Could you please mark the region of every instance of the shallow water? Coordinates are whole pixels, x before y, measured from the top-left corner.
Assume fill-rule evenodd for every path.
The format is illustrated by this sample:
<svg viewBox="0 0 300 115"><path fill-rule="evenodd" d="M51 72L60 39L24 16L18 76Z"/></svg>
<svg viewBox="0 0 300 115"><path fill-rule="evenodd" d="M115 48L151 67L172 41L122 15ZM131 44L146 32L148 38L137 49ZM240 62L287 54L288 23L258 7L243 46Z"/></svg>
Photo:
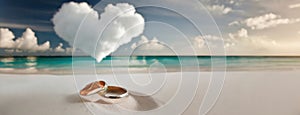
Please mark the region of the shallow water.
<svg viewBox="0 0 300 115"><path fill-rule="evenodd" d="M89 73L90 70L95 71L98 73L125 72L149 72L182 71L206 71L217 70L238 71L249 71L256 70L254 71L267 70L296 70L300 69L300 57L253 57L233 56L223 57L217 56L213 57L207 56L179 56L181 57L173 56L144 56L124 57L118 56L120 57L109 57L105 58L102 62L98 63L91 57L0 57L0 73L52 73L56 74L71 73L75 70L76 72L83 73Z"/></svg>

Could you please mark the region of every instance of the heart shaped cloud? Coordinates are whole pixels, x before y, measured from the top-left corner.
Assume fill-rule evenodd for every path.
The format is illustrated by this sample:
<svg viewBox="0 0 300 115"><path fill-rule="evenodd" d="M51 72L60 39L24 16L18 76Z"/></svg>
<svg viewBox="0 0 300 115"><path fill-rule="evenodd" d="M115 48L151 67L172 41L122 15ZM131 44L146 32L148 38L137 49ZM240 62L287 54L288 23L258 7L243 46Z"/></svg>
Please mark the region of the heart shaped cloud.
<svg viewBox="0 0 300 115"><path fill-rule="evenodd" d="M57 34L71 45L83 51L93 57L99 62L104 58L109 55L122 45L126 44L132 40L132 38L136 37L143 33L145 22L144 18L140 14L136 13L135 7L127 3L119 3L115 5L111 4L106 6L103 13L99 16L98 12L84 2L80 3L70 2L62 5L61 9L55 14L52 20L54 24L54 29Z"/></svg>

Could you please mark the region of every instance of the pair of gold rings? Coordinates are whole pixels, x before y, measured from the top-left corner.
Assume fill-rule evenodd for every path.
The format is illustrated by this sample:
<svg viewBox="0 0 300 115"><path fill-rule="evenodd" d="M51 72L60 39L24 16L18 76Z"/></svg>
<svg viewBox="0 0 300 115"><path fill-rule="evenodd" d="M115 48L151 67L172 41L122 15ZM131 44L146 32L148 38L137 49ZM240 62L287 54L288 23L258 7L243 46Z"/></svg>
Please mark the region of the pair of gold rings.
<svg viewBox="0 0 300 115"><path fill-rule="evenodd" d="M124 88L116 86L108 86L106 82L104 81L97 81L90 83L85 86L81 91L80 89L80 95L85 96L87 96L97 94L104 98L104 100L105 100L112 103L119 102L119 100L128 96L128 91Z"/></svg>

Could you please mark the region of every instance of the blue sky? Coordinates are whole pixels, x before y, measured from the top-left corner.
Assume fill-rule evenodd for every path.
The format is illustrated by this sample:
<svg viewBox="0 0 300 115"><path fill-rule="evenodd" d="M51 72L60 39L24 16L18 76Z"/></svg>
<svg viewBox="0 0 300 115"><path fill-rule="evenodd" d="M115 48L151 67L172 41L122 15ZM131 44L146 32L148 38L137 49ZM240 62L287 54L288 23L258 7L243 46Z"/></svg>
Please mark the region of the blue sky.
<svg viewBox="0 0 300 115"><path fill-rule="evenodd" d="M0 0L0 27L6 27L10 29L14 32L15 36L19 36L19 38L28 26L30 28L34 30L38 38L40 44L46 41L50 41L51 43L51 47L56 47L59 43L63 43L67 45L67 43L63 40L57 36L53 30L53 25L51 21L51 19L55 13L56 13L63 3L71 1L82 2L87 2L92 5L97 3L100 0L44 0L26 0L26 3L22 0Z"/></svg>
<svg viewBox="0 0 300 115"><path fill-rule="evenodd" d="M145 36L150 41L155 37L157 43L164 43L174 50L183 55L209 55L209 47L213 47L226 48L226 53L233 55L298 55L300 50L300 37L300 15L298 12L300 8L300 0L213 0L200 0L199 4L192 0L190 2L179 0L154 0L150 2L161 4L167 4L171 7L175 7L179 9L188 9L189 13L187 18L182 17L178 12L171 11L167 9L152 7L137 8L137 12L141 14L145 19L147 23L143 34L127 44L120 47L114 54L118 55L127 54L133 51L132 45L141 41L141 36ZM25 2L21 0L0 0L0 28L9 28L13 33L16 39L22 35L26 28L31 28L34 32L38 40L39 45L49 41L50 47L54 49L62 42L64 48L70 47L67 42L58 36L53 29L53 24L51 20L53 16L63 4L72 1L70 0L28 0ZM150 1L139 1L135 0L129 1L124 0L120 1L111 0L109 3L127 2L134 5L145 4ZM200 19L199 24L205 32L203 33L198 31L190 21L194 19ZM76 2L86 2L93 7L100 1L98 0L71 0ZM225 46L214 46L214 42L223 38ZM155 50L164 50L164 48L152 49L137 49L140 50L151 51L150 54L155 54ZM215 25L208 22L216 22L220 33L215 32ZM102 11L105 6L96 8L96 10ZM5 54L2 50L0 54ZM209 15L205 15L207 11Z"/></svg>

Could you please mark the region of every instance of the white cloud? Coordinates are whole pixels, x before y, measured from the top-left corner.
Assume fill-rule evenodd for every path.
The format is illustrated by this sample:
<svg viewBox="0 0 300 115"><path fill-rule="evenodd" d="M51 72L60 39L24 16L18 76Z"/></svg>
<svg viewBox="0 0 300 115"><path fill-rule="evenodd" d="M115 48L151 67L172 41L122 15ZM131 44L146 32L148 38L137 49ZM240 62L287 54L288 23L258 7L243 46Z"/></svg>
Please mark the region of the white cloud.
<svg viewBox="0 0 300 115"><path fill-rule="evenodd" d="M15 48L27 51L33 51L31 52L42 51L46 51L50 49L50 45L49 41L48 41L41 45L38 45L37 37L36 37L34 32L29 28L28 27L24 33L23 33L22 37L18 38L15 42Z"/></svg>
<svg viewBox="0 0 300 115"><path fill-rule="evenodd" d="M16 37L14 35L9 29L5 28L0 28L0 48L19 49L17 50L23 51L38 52L42 52L50 50L50 43L51 42L47 41L41 45L38 45L37 37L36 37L34 32L29 28L28 27L24 33L23 33L22 37L19 38L14 41L13 39Z"/></svg>
<svg viewBox="0 0 300 115"><path fill-rule="evenodd" d="M173 49L172 46L168 46L164 43L160 41L155 37L152 39L151 40L144 36L142 36L140 40L135 43L134 42L131 46L133 53L132 51L132 55L175 55L175 54L172 49Z"/></svg>
<svg viewBox="0 0 300 115"><path fill-rule="evenodd" d="M203 48L205 45L205 41L202 36L198 36L193 39L194 40L193 45L197 48Z"/></svg>
<svg viewBox="0 0 300 115"><path fill-rule="evenodd" d="M71 3L65 3L59 11L59 12L55 14L52 20L55 26L54 27L55 32L61 37L75 47L80 49L95 58L99 62L105 57L115 51L118 47L131 41L132 38L136 37L142 33L144 29L144 18L140 14L136 13L134 6L126 3L121 3L114 5L110 4L106 6L103 13L99 16L97 12L93 9L85 2L81 3L69 2ZM76 44L74 44L75 36L78 29L77 39ZM99 40L100 30L104 30ZM79 24L81 24L81 28L79 28ZM83 21L84 17L86 19Z"/></svg>
<svg viewBox="0 0 300 115"><path fill-rule="evenodd" d="M219 37L211 35L199 36L195 36L197 37L193 38L194 48L200 53L197 55L202 54L206 54L205 55L209 54L209 50L207 46L208 45L212 45L209 47L212 47L225 48L226 52L226 54L231 55L257 54L262 52L269 53L270 51L275 52L277 52L273 49L279 49L280 45L274 40L269 39L262 36L248 36L245 29L241 29L236 33L234 34L234 38L225 38L223 39ZM224 47L222 46L217 45L219 39L224 41ZM249 39L243 39L247 37Z"/></svg>
<svg viewBox="0 0 300 115"><path fill-rule="evenodd" d="M15 45L15 43L13 39L15 38L14 34L7 28L0 28L0 48L13 48Z"/></svg>
<svg viewBox="0 0 300 115"><path fill-rule="evenodd" d="M81 3L69 2L71 3L66 3L62 5L61 9L55 14L52 20L52 21L54 24L54 29L57 34L65 40L69 42L71 44L73 44L76 33L81 22L86 16L90 13L95 15L95 17L99 17L98 16L97 12L92 9L87 3Z"/></svg>
<svg viewBox="0 0 300 115"><path fill-rule="evenodd" d="M227 14L233 11L232 8L228 7L227 7L224 5L210 5L212 6L207 6L208 12L209 10L212 14L216 14L221 15Z"/></svg>
<svg viewBox="0 0 300 115"><path fill-rule="evenodd" d="M300 8L300 4L292 4L288 6L288 7L292 9L295 8Z"/></svg>
<svg viewBox="0 0 300 115"><path fill-rule="evenodd" d="M0 28L0 48L4 48L4 51L8 53L21 53L25 51L26 52L30 52L49 53L49 52L56 53L71 53L73 50L73 48L68 48L64 49L62 48L63 44L61 42L58 47L54 48L54 50L53 51L51 47L50 49L50 43L51 42L47 41L40 45L38 43L38 38L36 37L34 32L29 28L26 29L22 36L15 40L14 41L15 37L12 31L11 31L7 28Z"/></svg>
<svg viewBox="0 0 300 115"><path fill-rule="evenodd" d="M65 50L67 54L70 54L75 51L75 49L70 47L66 48Z"/></svg>
<svg viewBox="0 0 300 115"><path fill-rule="evenodd" d="M67 50L63 49L63 44L62 43L58 43L60 44L53 50L56 52L65 52Z"/></svg>
<svg viewBox="0 0 300 115"><path fill-rule="evenodd" d="M203 35L205 36L199 35L201 36L195 36L197 37L193 38L193 45L197 48L206 48L208 42L209 45L213 45L213 43L219 40L222 40L222 38L216 36L208 35Z"/></svg>
<svg viewBox="0 0 300 115"><path fill-rule="evenodd" d="M279 49L280 45L274 40L266 38L268 37L263 36L259 36L251 35L251 37L248 33L248 30L244 28L242 28L235 33L229 33L229 39L228 39L226 44L230 44L226 46L227 50L227 53L232 55L240 55L247 54L245 55L254 54L259 54L265 52L263 53L277 52L273 49Z"/></svg>
<svg viewBox="0 0 300 115"><path fill-rule="evenodd" d="M140 41L137 42L132 44L131 47L131 49L135 49L137 47L141 45L149 42L149 41L147 37L143 35L143 37L142 35Z"/></svg>
<svg viewBox="0 0 300 115"><path fill-rule="evenodd" d="M255 54L264 53L266 54L272 52L276 52L276 51L280 45L274 40L269 39L262 36L250 36L249 39L234 39L232 42L235 44L231 46L227 49L228 54Z"/></svg>
<svg viewBox="0 0 300 115"><path fill-rule="evenodd" d="M211 47L210 48L214 47L215 48L225 48L230 47L235 45L235 43L233 39L223 38L217 36L211 35L201 35L197 36L193 38L193 42L194 48L204 52L210 50L207 48ZM220 43L221 41L224 45L222 47ZM210 45L209 47L207 46Z"/></svg>
<svg viewBox="0 0 300 115"><path fill-rule="evenodd" d="M290 24L295 23L300 21L300 18L294 19L283 18L279 15L273 14L274 13L270 13L260 16L249 18L241 22L240 23L244 24L254 30L259 29L263 29L273 27L284 24Z"/></svg>
<svg viewBox="0 0 300 115"><path fill-rule="evenodd" d="M234 21L228 24L230 26L236 25L239 25L239 21Z"/></svg>
<svg viewBox="0 0 300 115"><path fill-rule="evenodd" d="M238 38L248 38L248 31L244 28L240 29L237 33L229 33L229 37L233 39Z"/></svg>
<svg viewBox="0 0 300 115"><path fill-rule="evenodd" d="M138 47L139 50L159 50L164 48L165 46L156 38L155 37L151 40L149 40L146 36L142 36L140 40L138 42L134 43L131 45L131 49L136 49Z"/></svg>
<svg viewBox="0 0 300 115"><path fill-rule="evenodd" d="M47 40L44 44L40 45L37 46L35 50L38 51L42 52L50 50L50 42L48 41Z"/></svg>

